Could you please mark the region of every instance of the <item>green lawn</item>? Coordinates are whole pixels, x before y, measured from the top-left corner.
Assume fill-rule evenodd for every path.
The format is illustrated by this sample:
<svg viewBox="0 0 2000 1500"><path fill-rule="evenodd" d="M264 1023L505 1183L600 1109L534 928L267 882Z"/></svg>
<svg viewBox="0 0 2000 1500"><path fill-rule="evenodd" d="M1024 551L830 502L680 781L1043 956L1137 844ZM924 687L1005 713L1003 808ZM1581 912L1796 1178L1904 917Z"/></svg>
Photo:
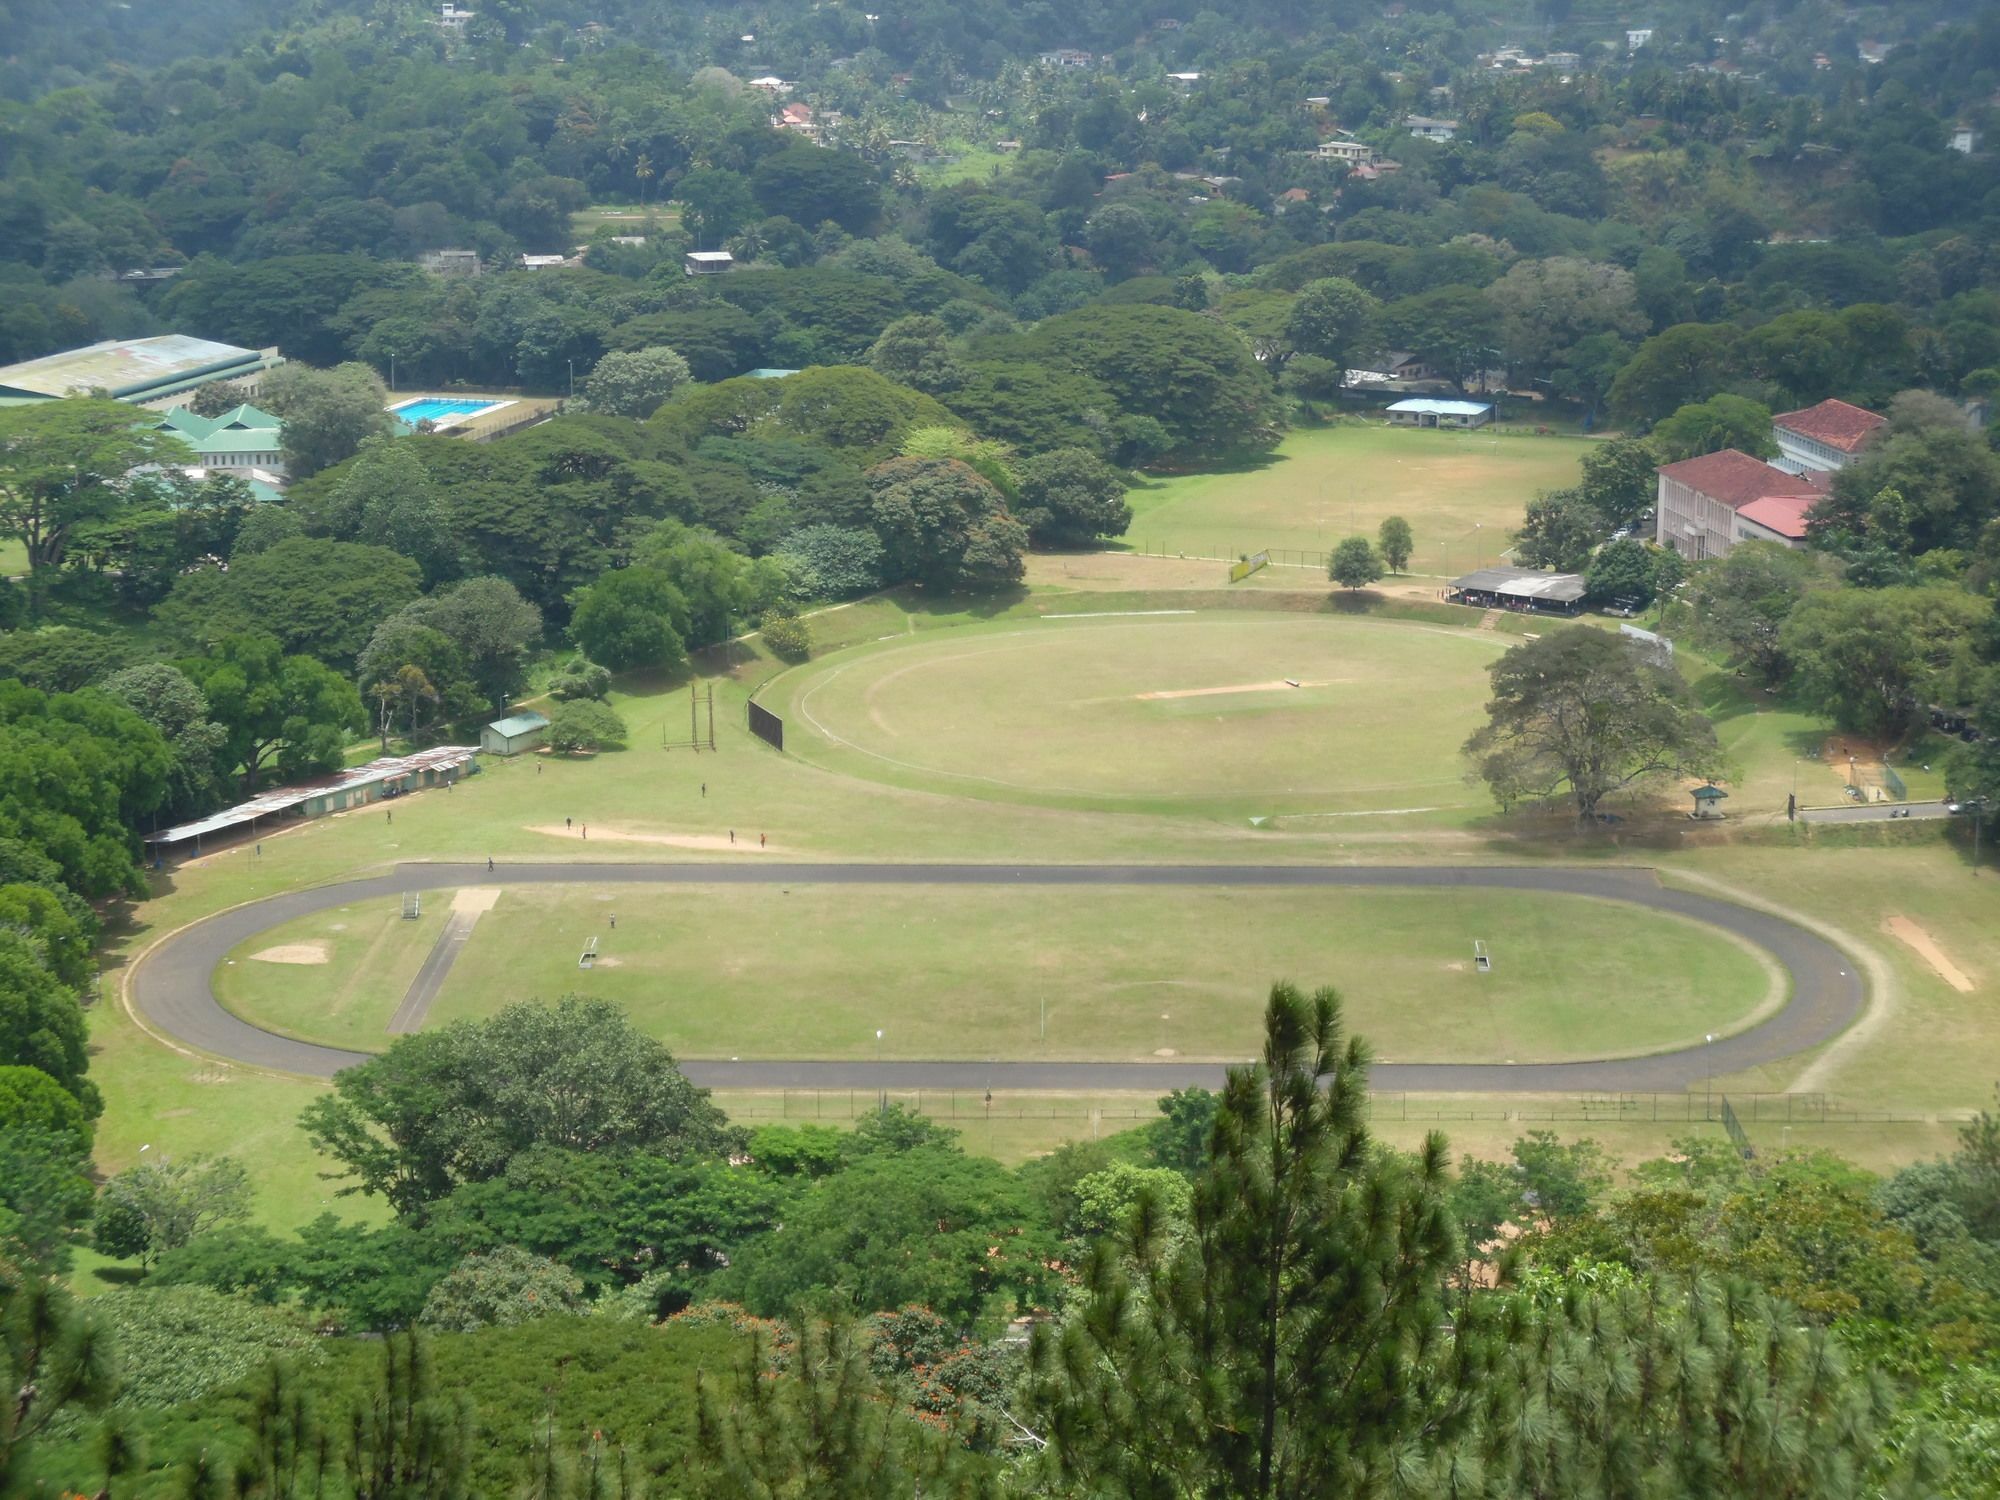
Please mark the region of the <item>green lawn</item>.
<svg viewBox="0 0 2000 1500"><path fill-rule="evenodd" d="M1508 642L1498 634L1358 618L1209 612L1158 617L1049 619L901 638L858 647L791 674L764 696L788 721L788 752L831 770L959 795L1075 807L1244 817L1279 814L1334 818L1393 813L1455 818L1487 811L1484 797L1465 784L1459 747L1477 725L1488 667Z"/></svg>
<svg viewBox="0 0 2000 1500"><path fill-rule="evenodd" d="M1349 1021L1390 1061L1561 1060L1666 1049L1740 1026L1782 983L1751 953L1680 920L1580 898L1489 892L909 888L798 885L782 891L739 887L511 887L474 930L431 1013L431 1024L490 1014L505 1003L580 991L615 1000L678 1053L693 1057L1150 1059L1163 1051L1210 1060L1246 1057L1272 980L1336 984L1352 996ZM237 950L224 971L233 1010L278 1029L350 1047L378 1048L422 951L383 938L403 927L393 900L373 912L342 909L267 932ZM256 960L278 944L332 949L340 961L313 970ZM1475 937L1496 954L1495 972L1478 976L1469 961ZM593 971L579 972L576 954L595 935L602 955Z"/></svg>
<svg viewBox="0 0 2000 1500"><path fill-rule="evenodd" d="M29 568L26 544L14 537L0 537L0 578L12 578L25 575Z"/></svg>
<svg viewBox="0 0 2000 1500"><path fill-rule="evenodd" d="M1135 549L1233 557L1268 547L1326 552L1351 533L1373 537L1384 517L1398 513L1411 524L1416 544L1412 572L1450 576L1497 560L1521 522L1525 503L1540 490L1575 483L1585 442L1580 439L1391 429L1382 426L1343 426L1295 431L1260 465L1235 471L1207 472L1154 481L1129 493L1135 516L1126 538Z"/></svg>
<svg viewBox="0 0 2000 1500"><path fill-rule="evenodd" d="M589 205L571 215L571 233L577 243L586 243L605 230L613 234L645 234L648 220L655 222L662 230L678 227L681 215L679 207L656 203L603 203Z"/></svg>

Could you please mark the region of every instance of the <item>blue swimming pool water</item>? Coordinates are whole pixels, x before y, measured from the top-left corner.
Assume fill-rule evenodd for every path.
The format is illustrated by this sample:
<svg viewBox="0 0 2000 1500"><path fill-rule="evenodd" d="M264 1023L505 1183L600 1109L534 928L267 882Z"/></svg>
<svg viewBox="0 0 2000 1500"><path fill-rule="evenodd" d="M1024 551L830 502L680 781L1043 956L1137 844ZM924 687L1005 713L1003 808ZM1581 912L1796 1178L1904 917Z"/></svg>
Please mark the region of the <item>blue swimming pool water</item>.
<svg viewBox="0 0 2000 1500"><path fill-rule="evenodd" d="M485 411L500 403L486 399L459 400L435 398L425 398L394 408L393 413L404 425L414 429L419 422L427 420L436 422L445 417L466 415Z"/></svg>

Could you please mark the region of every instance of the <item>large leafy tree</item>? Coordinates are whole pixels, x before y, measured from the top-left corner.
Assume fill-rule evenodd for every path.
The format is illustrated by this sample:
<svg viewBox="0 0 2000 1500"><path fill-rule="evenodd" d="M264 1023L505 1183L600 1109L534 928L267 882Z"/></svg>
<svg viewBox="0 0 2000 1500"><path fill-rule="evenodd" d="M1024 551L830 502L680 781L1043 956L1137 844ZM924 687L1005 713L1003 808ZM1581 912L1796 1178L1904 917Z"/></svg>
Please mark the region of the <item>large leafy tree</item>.
<svg viewBox="0 0 2000 1500"><path fill-rule="evenodd" d="M1515 559L1524 565L1572 572L1583 569L1605 529L1604 518L1579 490L1573 488L1541 493L1525 507L1524 524L1516 534Z"/></svg>
<svg viewBox="0 0 2000 1500"><path fill-rule="evenodd" d="M436 484L419 456L419 445L412 439L394 440L373 436L365 440L356 456L328 477L330 487L322 508L322 520L339 538L385 547L419 563L428 587L463 571L463 549L449 522Z"/></svg>
<svg viewBox="0 0 2000 1500"><path fill-rule="evenodd" d="M652 346L628 352L610 352L600 359L586 380L585 391L592 410L639 419L650 417L690 376L688 361L670 347Z"/></svg>
<svg viewBox="0 0 2000 1500"><path fill-rule="evenodd" d="M871 346L866 360L870 366L888 379L937 396L963 385L965 372L950 349L950 328L934 315L914 315L891 322Z"/></svg>
<svg viewBox="0 0 2000 1500"><path fill-rule="evenodd" d="M1348 279L1335 277L1312 281L1302 289L1286 317L1284 329L1287 342L1295 351L1327 359L1344 369L1357 363L1371 351L1379 330L1380 305L1376 298Z"/></svg>
<svg viewBox="0 0 2000 1500"><path fill-rule="evenodd" d="M504 578L488 576L463 580L409 604L399 615L441 633L459 653L466 670L493 711L504 712L509 700L525 684L527 655L542 633L542 612Z"/></svg>
<svg viewBox="0 0 2000 1500"><path fill-rule="evenodd" d="M192 456L177 436L159 431L155 420L142 410L115 400L64 399L0 408L0 530L23 543L31 570L59 569L78 526L114 516L129 503L128 473L141 465L187 463Z"/></svg>
<svg viewBox="0 0 2000 1500"><path fill-rule="evenodd" d="M1723 557L1694 569L1683 593L1687 628L1695 645L1722 654L1731 666L1748 670L1768 686L1778 686L1790 673L1790 662L1781 643L1782 628L1796 605L1810 593L1838 586L1838 564L1823 554L1770 542L1739 542Z"/></svg>
<svg viewBox="0 0 2000 1500"><path fill-rule="evenodd" d="M638 668L669 670L686 661L685 636L688 625L688 603L664 572L651 568L627 568L609 572L576 596L570 626L571 636L587 657L615 670Z"/></svg>
<svg viewBox="0 0 2000 1500"><path fill-rule="evenodd" d="M344 669L351 665L379 623L417 597L422 579L418 563L385 547L296 536L234 563L226 572L214 568L184 577L157 614L161 621L190 641L205 643L254 631L275 637L287 652L305 655Z"/></svg>
<svg viewBox="0 0 2000 1500"><path fill-rule="evenodd" d="M1380 318L1384 340L1398 349L1406 349L1462 390L1471 376L1489 368L1501 334L1499 310L1484 292L1471 286L1447 285L1430 288L1392 302L1383 307Z"/></svg>
<svg viewBox="0 0 2000 1500"><path fill-rule="evenodd" d="M1016 465L1019 490L1016 509L1035 545L1046 547L1082 547L1126 533L1133 512L1125 499L1125 477L1085 448L1060 448L1025 460Z"/></svg>
<svg viewBox="0 0 2000 1500"><path fill-rule="evenodd" d="M1840 728L1860 733L1894 736L1913 724L1960 660L1966 639L1984 621L1986 606L1954 586L1921 588L1839 589L1810 592L1791 610L1779 632L1778 645L1793 666L1792 680L1800 696L1829 715Z"/></svg>
<svg viewBox="0 0 2000 1500"><path fill-rule="evenodd" d="M1777 449L1771 433L1771 410L1757 401L1722 392L1703 401L1682 406L1655 427L1650 437L1663 462L1670 463L1732 448L1760 458L1776 457Z"/></svg>
<svg viewBox="0 0 2000 1500"><path fill-rule="evenodd" d="M210 712L227 733L220 756L225 769L240 769L245 791L254 791L267 771L287 780L338 766L347 735L362 730L368 722L356 688L344 677L308 656L286 655L278 641L263 635L239 635L220 640L208 655L183 661L181 667L207 697Z"/></svg>
<svg viewBox="0 0 2000 1500"><path fill-rule="evenodd" d="M740 1141L706 1094L686 1081L667 1048L637 1031L621 1007L571 996L552 1006L525 1003L508 1006L493 1017L397 1040L383 1055L337 1076L333 1092L314 1101L301 1115L311 1140L355 1180L345 1191L383 1195L398 1212L418 1216L457 1185L499 1175L514 1156L537 1145L585 1152L638 1149L675 1157L701 1157L725 1151Z"/></svg>
<svg viewBox="0 0 2000 1500"><path fill-rule="evenodd" d="M1425 1452L1452 1449L1467 1426L1473 1407L1426 1372L1448 1361L1441 1287L1456 1253L1442 1140L1432 1138L1413 1162L1376 1151L1365 1128L1367 1048L1344 1034L1337 995L1279 984L1270 992L1261 1062L1231 1071L1217 1112L1208 1167L1196 1181L1187 1229L1179 1233L1150 1198L1142 1199L1123 1238L1095 1246L1084 1272L1084 1296L1058 1331L1036 1330L1032 1397L1060 1485L1105 1496L1269 1496L1367 1492L1424 1468Z"/></svg>
<svg viewBox="0 0 2000 1500"><path fill-rule="evenodd" d="M385 409L389 394L378 376L366 365L349 362L324 371L293 363L282 366L266 375L258 395L263 405L283 422L283 452L291 478L307 478L354 455L370 436L394 436L400 429Z"/></svg>
<svg viewBox="0 0 2000 1500"><path fill-rule="evenodd" d="M1510 369L1527 376L1546 374L1561 364L1569 352L1587 338L1598 335L1635 336L1645 331L1648 322L1638 306L1632 275L1619 267L1574 256L1559 256L1546 259L1519 261L1485 291L1501 317L1501 342Z"/></svg>
<svg viewBox="0 0 2000 1500"><path fill-rule="evenodd" d="M867 470L875 529L883 544L885 563L893 576L912 579L939 590L986 590L1017 582L1022 575L1027 531L1009 512L1001 493L975 470L957 459L898 458Z"/></svg>
<svg viewBox="0 0 2000 1500"><path fill-rule="evenodd" d="M1654 775L1711 776L1721 772L1723 760L1711 723L1696 709L1684 679L1625 638L1584 626L1549 631L1506 652L1491 670L1492 696L1487 705L1488 722L1467 739L1465 751L1503 808L1528 798L1569 797L1580 819L1591 819L1605 795Z"/></svg>
<svg viewBox="0 0 2000 1500"><path fill-rule="evenodd" d="M1656 470L1660 457L1644 440L1628 438L1614 438L1591 445L1582 456L1579 491L1592 506L1613 526L1631 523L1653 503L1657 488Z"/></svg>
<svg viewBox="0 0 2000 1500"><path fill-rule="evenodd" d="M1685 404L1703 401L1737 377L1740 334L1730 325L1686 323L1673 326L1645 341L1615 378L1609 392L1613 411L1626 421L1644 422L1661 420Z"/></svg>
<svg viewBox="0 0 2000 1500"><path fill-rule="evenodd" d="M116 672L97 686L101 694L127 706L158 731L172 755L169 805L178 811L190 811L204 804L212 796L219 773L216 759L227 741L227 730L211 717L207 698L186 673L165 662L153 662Z"/></svg>

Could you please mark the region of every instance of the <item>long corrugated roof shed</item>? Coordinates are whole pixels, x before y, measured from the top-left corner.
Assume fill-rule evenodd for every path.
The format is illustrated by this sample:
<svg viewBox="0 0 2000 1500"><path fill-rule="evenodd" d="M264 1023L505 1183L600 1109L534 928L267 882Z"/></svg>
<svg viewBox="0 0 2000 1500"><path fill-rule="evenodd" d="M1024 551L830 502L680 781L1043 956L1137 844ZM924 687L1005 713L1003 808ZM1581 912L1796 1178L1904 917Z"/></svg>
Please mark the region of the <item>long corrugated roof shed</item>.
<svg viewBox="0 0 2000 1500"><path fill-rule="evenodd" d="M1555 573L1523 568L1495 567L1477 570L1452 581L1447 587L1458 592L1474 592L1568 603L1582 598L1587 588L1581 574Z"/></svg>
<svg viewBox="0 0 2000 1500"><path fill-rule="evenodd" d="M246 824L261 817L284 812L312 798L362 787L415 772L448 770L467 763L478 753L475 746L439 746L403 756L384 757L313 781L270 791L204 818L146 836L144 843L167 846Z"/></svg>

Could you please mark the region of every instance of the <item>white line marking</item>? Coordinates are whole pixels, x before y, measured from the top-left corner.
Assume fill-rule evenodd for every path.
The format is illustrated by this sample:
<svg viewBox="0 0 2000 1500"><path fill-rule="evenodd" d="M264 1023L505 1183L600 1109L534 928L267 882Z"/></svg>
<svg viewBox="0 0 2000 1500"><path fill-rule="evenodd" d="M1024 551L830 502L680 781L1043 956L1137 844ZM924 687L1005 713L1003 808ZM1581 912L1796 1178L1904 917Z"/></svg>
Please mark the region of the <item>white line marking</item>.
<svg viewBox="0 0 2000 1500"><path fill-rule="evenodd" d="M1146 617L1196 614L1200 611L1190 609L1171 609L1167 610L1088 612L1044 615L1037 618L1045 620L1060 620L1090 618L1134 617Z"/></svg>

